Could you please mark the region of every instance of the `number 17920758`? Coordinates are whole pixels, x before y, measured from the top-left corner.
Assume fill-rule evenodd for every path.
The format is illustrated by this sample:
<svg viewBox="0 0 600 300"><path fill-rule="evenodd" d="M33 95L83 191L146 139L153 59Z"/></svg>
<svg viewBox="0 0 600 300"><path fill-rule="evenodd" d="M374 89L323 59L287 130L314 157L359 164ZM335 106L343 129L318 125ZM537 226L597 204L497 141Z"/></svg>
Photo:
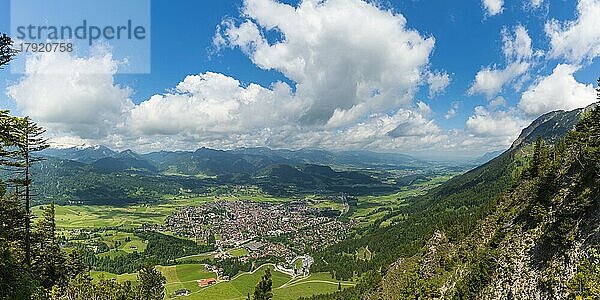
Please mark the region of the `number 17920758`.
<svg viewBox="0 0 600 300"><path fill-rule="evenodd" d="M32 43L22 42L17 49L21 52L73 52L73 43Z"/></svg>

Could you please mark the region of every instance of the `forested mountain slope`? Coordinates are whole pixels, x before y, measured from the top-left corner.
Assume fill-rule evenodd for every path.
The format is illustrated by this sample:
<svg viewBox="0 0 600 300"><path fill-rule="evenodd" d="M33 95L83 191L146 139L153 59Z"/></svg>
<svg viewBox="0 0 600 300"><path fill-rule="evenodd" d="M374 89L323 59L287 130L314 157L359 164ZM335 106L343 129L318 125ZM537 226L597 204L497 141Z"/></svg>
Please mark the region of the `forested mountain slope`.
<svg viewBox="0 0 600 300"><path fill-rule="evenodd" d="M547 128L565 128L561 126L547 127L549 119L523 131L530 136L537 131L555 144L548 144L539 138L533 146L527 144L528 136L523 136L511 150L517 156L530 156L528 165L504 194L491 200L480 208L482 217L476 221L475 226L459 225L464 228L469 227L473 230L461 239L456 239L455 228L439 226L426 244L413 255L400 258L387 270L378 289L369 295L369 299L427 298L460 299L565 299L580 296L596 300L600 293L600 192L600 110L589 107L574 130L563 139L561 134ZM574 113L559 113L550 118L571 118Z"/></svg>
<svg viewBox="0 0 600 300"><path fill-rule="evenodd" d="M598 224L596 207L598 182L597 160L599 155L587 146L581 146L574 137L581 133L589 136L588 143L597 143L599 128L584 124L598 122L598 112L591 106L586 109L585 118L576 126L584 110L554 112L541 117L525 129L509 150L484 165L450 180L423 196L413 198L405 208L391 212L383 219L361 234L323 251L317 255L315 269L330 272L340 279L350 278L355 274L367 274L358 288L315 299L357 299L367 297L371 299L463 298L484 299L497 297L507 299L540 298L541 290L558 290L553 294L542 294L550 297L564 295L576 269L577 263L587 252L581 244L552 245L563 238L581 242L582 235L594 231L581 231L576 224ZM566 277L555 277L560 283L547 283L548 288L542 288L538 279L544 277L546 272L566 272ZM566 261L556 258L568 245L582 250ZM368 245L373 257L367 260L351 254ZM538 173L532 173L531 165L538 164L540 150L543 154L543 166ZM518 281L515 277L528 272L538 275L523 275L527 280ZM533 158L537 142L538 160ZM573 199L586 199L584 205ZM559 146L543 146L559 142ZM581 170L580 161L587 166ZM382 226L384 220L392 225ZM562 264L562 267L549 267Z"/></svg>

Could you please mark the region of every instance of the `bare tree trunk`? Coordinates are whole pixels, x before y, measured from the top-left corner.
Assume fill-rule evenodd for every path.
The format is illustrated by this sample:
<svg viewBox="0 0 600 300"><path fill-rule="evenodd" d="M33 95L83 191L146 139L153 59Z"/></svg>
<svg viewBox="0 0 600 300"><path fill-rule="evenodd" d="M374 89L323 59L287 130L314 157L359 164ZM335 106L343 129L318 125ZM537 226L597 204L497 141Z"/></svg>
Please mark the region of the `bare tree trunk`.
<svg viewBox="0 0 600 300"><path fill-rule="evenodd" d="M29 137L26 133L25 140L25 146L26 144L24 156L25 160L25 210L26 208L25 214L26 218L25 223L26 230L25 237L25 255L26 265L31 268L31 249L30 232L31 228L30 227L31 223L30 210L30 200L29 163L29 146L28 141Z"/></svg>

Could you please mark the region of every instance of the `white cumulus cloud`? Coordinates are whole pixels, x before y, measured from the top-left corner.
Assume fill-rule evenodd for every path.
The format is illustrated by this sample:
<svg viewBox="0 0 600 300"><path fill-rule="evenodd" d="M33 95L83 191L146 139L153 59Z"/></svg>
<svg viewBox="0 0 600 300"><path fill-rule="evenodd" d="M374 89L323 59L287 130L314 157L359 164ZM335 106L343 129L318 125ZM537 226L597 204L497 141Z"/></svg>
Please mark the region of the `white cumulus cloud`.
<svg viewBox="0 0 600 300"><path fill-rule="evenodd" d="M530 0L531 4L531 7L536 8L538 8L542 5L543 1L544 0Z"/></svg>
<svg viewBox="0 0 600 300"><path fill-rule="evenodd" d="M554 19L545 24L545 30L550 39L551 50L550 57L562 57L568 59L569 61L577 63L583 60L592 60L600 55L600 16L600 0L579 0L577 7L577 19L562 23Z"/></svg>
<svg viewBox="0 0 600 300"><path fill-rule="evenodd" d="M304 124L327 124L330 128L343 127L373 113L377 113L400 107L410 107L415 92L423 80L422 75L434 45L434 37L423 37L417 30L409 29L404 15L380 9L367 1L355 0L303 1L296 7L270 0L246 0L243 5L243 21L226 20L218 29L215 40L218 47L240 47L259 68L277 70L295 83L296 96L311 102L310 108L299 119ZM278 41L267 41L264 32L273 32L282 36ZM445 83L436 80L435 92L440 91Z"/></svg>
<svg viewBox="0 0 600 300"><path fill-rule="evenodd" d="M475 114L469 117L467 121L467 129L476 136L487 137L498 137L504 139L506 144L510 144L519 134L523 128L529 124L529 121L521 117L518 112L514 109L495 111L487 109L481 106L475 107Z"/></svg>
<svg viewBox="0 0 600 300"><path fill-rule="evenodd" d="M83 138L94 138L108 135L123 122L123 116L134 106L129 98L132 92L129 88L120 86L115 83L113 77L117 70L118 64L112 57L109 51L102 49L97 49L90 57L84 58L76 57L69 53L55 52L34 55L27 58L24 76L16 83L8 87L7 92L8 96L14 100L21 113L29 116L49 129L70 133Z"/></svg>
<svg viewBox="0 0 600 300"><path fill-rule="evenodd" d="M187 76L172 93L155 95L141 103L131 110L130 125L135 130L148 135L156 134L203 133L233 133L246 132L269 127L274 127L296 123L298 118L306 108L306 104L292 96L290 87L286 83L277 82L270 88L265 88L253 83L243 87L237 79L218 73L207 72L203 74Z"/></svg>
<svg viewBox="0 0 600 300"><path fill-rule="evenodd" d="M451 79L449 74L442 72L428 72L426 75L427 84L429 85L429 98L433 98L434 96L442 93L450 83Z"/></svg>
<svg viewBox="0 0 600 300"><path fill-rule="evenodd" d="M571 110L577 108L586 106L596 101L596 94L592 84L587 85L577 82L573 75L574 72L578 70L578 67L565 64L559 64L550 75L541 78L522 94L519 104L519 108L528 114L533 115L538 115L555 110Z"/></svg>
<svg viewBox="0 0 600 300"><path fill-rule="evenodd" d="M489 16L493 16L502 13L504 8L503 9L504 1L502 0L482 0L482 3L485 10L486 15Z"/></svg>
<svg viewBox="0 0 600 300"><path fill-rule="evenodd" d="M456 101L455 101L453 102L452 102L451 106L447 112L444 117L446 119L451 119L455 117L458 113L458 111L460 107L460 102Z"/></svg>
<svg viewBox="0 0 600 300"><path fill-rule="evenodd" d="M485 95L489 100L500 92L506 84L512 82L527 72L531 65L531 60L533 56L533 51L531 45L532 41L526 29L521 25L517 25L514 30L514 35L504 28L502 32L503 42L503 46L502 50L506 60L507 64L505 68L501 68L496 65L485 67L479 70L472 85L467 92L471 95L480 94Z"/></svg>

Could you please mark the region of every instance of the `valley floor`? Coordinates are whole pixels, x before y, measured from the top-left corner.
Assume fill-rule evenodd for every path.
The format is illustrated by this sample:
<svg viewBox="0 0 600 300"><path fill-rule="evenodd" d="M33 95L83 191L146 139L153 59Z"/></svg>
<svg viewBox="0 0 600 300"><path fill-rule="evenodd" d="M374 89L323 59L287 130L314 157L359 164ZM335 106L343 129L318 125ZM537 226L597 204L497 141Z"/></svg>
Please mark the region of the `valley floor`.
<svg viewBox="0 0 600 300"><path fill-rule="evenodd" d="M275 198L262 194L253 196L234 194L227 194L197 197L171 197L158 204L141 204L121 207L84 205L55 206L57 232L65 248L83 247L99 259L110 260L123 259L140 254L143 258L150 243L137 233L141 228L143 233L158 228L162 235L176 238L203 246L206 241L178 235L173 230L165 230L168 219L188 209L222 201L264 203L265 207L285 203L304 201L311 214L320 211L338 211L337 215L343 215L342 222L349 222L356 229L363 228L381 220L380 226L388 226L393 223L394 219L385 220L387 213L406 205L406 199L423 193L452 177L451 175L432 177L428 182L421 182L402 188L393 194L380 196L367 196L344 199L314 195L297 199ZM328 273L311 273L302 269L302 252L295 254L293 259L286 263L279 258L278 263L288 271L274 270L273 258L263 257L246 242L239 245L220 246L212 251L177 256L165 266L156 266L166 279L166 299L246 299L248 293L252 294L266 267L272 268L273 292L276 299L294 299L320 294L330 293L356 285L359 278L354 278L350 281L337 281ZM254 266L250 272L239 271L233 276L224 276L222 267L215 262L224 259ZM122 273L93 270L91 274L96 281L101 278L121 281L137 281L137 273ZM370 260L373 254L368 247L362 247L355 255L365 260ZM215 278L215 283L205 286L200 286L200 280ZM44 206L33 207L34 214L40 215ZM213 234L218 243L223 237L219 234ZM201 225L204 230L213 226L208 223ZM264 242L264 237L256 237ZM277 244L277 239L269 242Z"/></svg>

